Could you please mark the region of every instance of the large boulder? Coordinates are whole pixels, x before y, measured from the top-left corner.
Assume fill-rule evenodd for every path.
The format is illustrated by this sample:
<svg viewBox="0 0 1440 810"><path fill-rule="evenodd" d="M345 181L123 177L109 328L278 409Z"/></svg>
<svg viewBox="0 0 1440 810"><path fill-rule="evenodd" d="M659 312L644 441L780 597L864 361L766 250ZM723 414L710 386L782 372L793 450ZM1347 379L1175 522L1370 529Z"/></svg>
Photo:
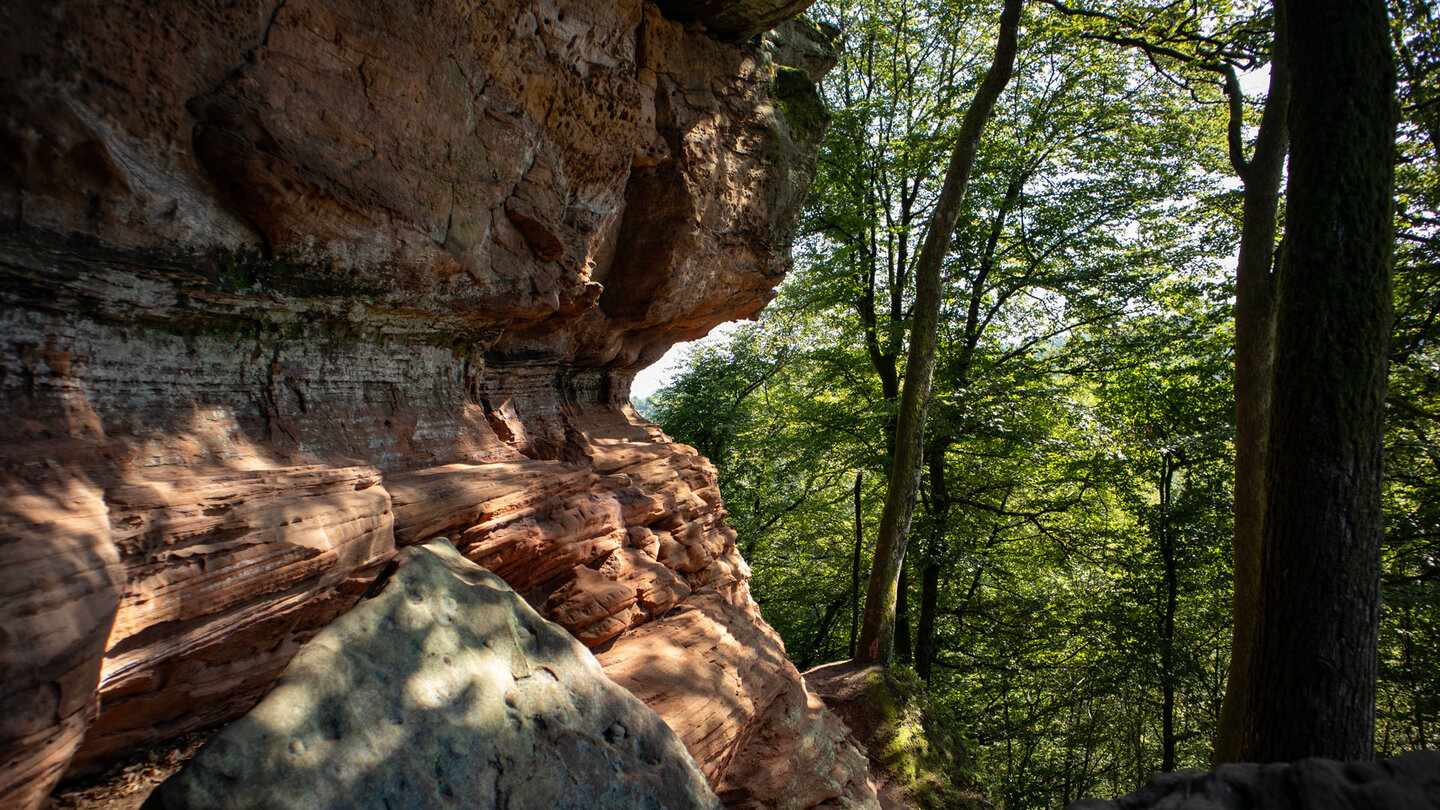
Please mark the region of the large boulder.
<svg viewBox="0 0 1440 810"><path fill-rule="evenodd" d="M1188 769L1157 775L1139 789L1114 800L1085 799L1071 804L1066 810L1247 810L1252 807L1267 810L1435 810L1440 807L1440 749L1411 752L1378 762L1343 762L1314 758L1292 763L1260 764L1226 764L1208 772Z"/></svg>
<svg viewBox="0 0 1440 810"><path fill-rule="evenodd" d="M309 640L257 708L213 737L185 770L162 786L156 806L191 810L256 808L305 810L363 808L503 807L542 810L610 808L714 809L720 804L681 742L651 709L607 678L591 653L562 629L542 618L498 577L464 559L446 540L401 550L398 569L380 591Z"/></svg>

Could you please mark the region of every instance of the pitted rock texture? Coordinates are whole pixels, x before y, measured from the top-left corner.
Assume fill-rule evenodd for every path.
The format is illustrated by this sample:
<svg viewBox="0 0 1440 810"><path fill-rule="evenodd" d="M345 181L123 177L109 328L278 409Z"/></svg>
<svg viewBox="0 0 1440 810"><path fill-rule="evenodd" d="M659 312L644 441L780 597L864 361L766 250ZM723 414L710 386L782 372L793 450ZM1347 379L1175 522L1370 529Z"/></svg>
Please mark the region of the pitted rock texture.
<svg viewBox="0 0 1440 810"><path fill-rule="evenodd" d="M1440 807L1440 750L1413 751L1378 762L1342 762L1312 758L1293 763L1223 765L1210 772L1186 770L1157 775L1138 790L1111 801L1087 799L1069 805L1066 810L1241 810L1245 808L1264 808L1268 810L1435 810Z"/></svg>
<svg viewBox="0 0 1440 810"><path fill-rule="evenodd" d="M305 644L273 688L253 710L212 738L186 768L161 787L156 805L173 810L408 808L460 807L565 808L650 808L672 810L717 810L721 805L679 740L652 710L607 678L590 652L562 629L544 620L498 577L466 560L441 538L399 552L398 568L376 597L366 600Z"/></svg>
<svg viewBox="0 0 1440 810"><path fill-rule="evenodd" d="M0 8L0 620L0 804L34 808L61 775L94 772L128 752L234 719L252 707L303 643L356 604L402 547L443 535L598 653L613 677L655 705L715 787L738 803L780 803L754 778L770 756L807 756L821 766L782 785L790 807L874 800L840 724L811 699L754 604L709 463L643 421L627 406L630 379L674 343L759 310L787 268L791 235L825 119L811 83L827 62L814 28L736 42L642 0L487 0L480 2L21 0ZM703 661L713 699L682 679ZM768 27L779 3L746 25Z"/></svg>
<svg viewBox="0 0 1440 810"><path fill-rule="evenodd" d="M770 93L776 69L769 49L725 45L681 27L641 0L360 3L356 0L294 0L224 4L25 0L6 7L0 65L5 128L0 138L0 216L21 233L38 232L141 254L138 266L117 266L81 285L61 266L59 279L31 276L68 257L32 256L6 281L16 302L130 319L139 305L150 320L194 332L287 329L318 321L341 335L371 339L406 337L512 356L635 368L655 360L670 344L758 311L785 270L795 214L810 180L816 132L798 138ZM57 286L70 301L52 301Z"/></svg>

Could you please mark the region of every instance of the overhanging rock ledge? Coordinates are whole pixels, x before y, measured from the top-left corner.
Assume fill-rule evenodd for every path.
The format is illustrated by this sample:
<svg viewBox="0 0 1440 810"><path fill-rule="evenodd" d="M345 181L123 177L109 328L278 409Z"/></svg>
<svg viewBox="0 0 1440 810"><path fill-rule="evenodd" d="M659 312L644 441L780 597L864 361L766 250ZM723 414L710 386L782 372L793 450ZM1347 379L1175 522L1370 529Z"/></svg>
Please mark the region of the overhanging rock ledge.
<svg viewBox="0 0 1440 810"><path fill-rule="evenodd" d="M795 216L812 175L816 138L813 95L795 72L776 98L777 66L824 69L804 31L740 41L679 8L634 0L180 2L176 0L19 0L0 12L0 647L0 797L7 806L36 807L60 777L99 769L128 752L237 717L255 703L304 641L355 604L399 549L444 534L595 651L610 677L643 699L675 729L716 792L732 807L874 806L863 757L845 740L842 726L811 697L751 598L710 464L639 418L627 403L632 375L674 343L759 311L786 269ZM779 797L752 775L779 764L795 770ZM745 4L756 31L796 8Z"/></svg>

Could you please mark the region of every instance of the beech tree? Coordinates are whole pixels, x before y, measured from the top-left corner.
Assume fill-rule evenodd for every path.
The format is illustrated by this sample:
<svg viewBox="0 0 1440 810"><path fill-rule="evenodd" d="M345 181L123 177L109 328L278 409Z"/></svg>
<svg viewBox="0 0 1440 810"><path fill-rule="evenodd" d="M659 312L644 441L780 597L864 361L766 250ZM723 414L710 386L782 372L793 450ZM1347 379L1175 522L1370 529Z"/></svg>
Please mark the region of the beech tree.
<svg viewBox="0 0 1440 810"><path fill-rule="evenodd" d="M966 113L945 174L940 196L928 224L924 244L915 266L915 303L903 386L895 430L894 459L866 594L864 616L855 654L858 661L889 664L894 644L896 598L919 482L925 420L930 395L941 300L941 270L964 199L966 188L986 121L1013 71L1022 0L1005 0L992 63Z"/></svg>
<svg viewBox="0 0 1440 810"><path fill-rule="evenodd" d="M1388 15L1382 0L1311 0L1285 4L1291 68L1289 118L1291 145L1284 246L1280 262L1261 575L1260 618L1247 693L1241 759L1255 761L1291 761L1312 756L1363 760L1372 757L1380 591L1382 437L1392 311L1393 169L1396 116Z"/></svg>
<svg viewBox="0 0 1440 810"><path fill-rule="evenodd" d="M1204 766L1240 686L1230 654L1231 463L1228 391L1243 348L1244 267L1253 267L1275 301L1277 204L1266 217L1249 214L1283 164L1283 84L1274 68L1264 105L1226 93L1231 70L1281 58L1285 33L1262 7L1230 18L1220 4L1154 5L1137 2L1085 6L1174 22L1201 8L1207 31L1239 46L1217 70L1090 35L1115 31L1108 20L1067 27L1061 14L1032 14L1003 100L992 110L941 276L936 355L909 554L911 604L921 606L916 658L947 724L967 735L973 772L1007 808L1056 807L1083 796L1126 793L1162 768ZM663 402L662 423L677 439L715 448L725 499L762 610L800 666L851 656L858 629L846 620L882 507L882 471L898 398L882 377L887 365L899 384L914 307L915 235L933 211L957 107L978 83L977 54L995 24L931 0L844 0L857 19L882 10L874 25L856 26L845 63L824 88L836 120L797 247L796 268L761 321L696 359L693 384L683 376ZM1440 428L1440 288L1437 192L1435 19L1430 4L1396 0L1394 35L1406 118L1396 188L1401 233L1386 449L1385 525L1377 754L1434 744L1440 724L1440 568ZM1156 24L1151 35L1187 37L1186 28ZM893 664L904 674L898 619ZM953 11L958 35L934 26ZM1226 278L1239 239L1242 269ZM1251 221L1273 226L1252 239Z"/></svg>

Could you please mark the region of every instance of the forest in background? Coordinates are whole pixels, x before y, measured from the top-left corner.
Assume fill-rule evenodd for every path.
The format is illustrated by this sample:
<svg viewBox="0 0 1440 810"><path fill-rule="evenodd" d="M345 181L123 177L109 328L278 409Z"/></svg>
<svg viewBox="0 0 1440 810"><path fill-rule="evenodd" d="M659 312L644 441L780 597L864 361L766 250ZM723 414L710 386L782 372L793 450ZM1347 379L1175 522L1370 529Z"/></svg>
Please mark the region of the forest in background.
<svg viewBox="0 0 1440 810"><path fill-rule="evenodd" d="M1014 71L981 141L963 210L943 266L942 308L921 486L902 581L894 659L922 676L945 718L968 740L973 776L1006 808L1055 807L1085 795L1111 796L1132 790L1157 771L1209 765L1230 662L1235 432L1234 278L1245 170L1255 160L1266 83L1234 80L1272 64L1273 12L1268 5L1219 2L1072 4L1047 0L1026 5ZM840 62L819 88L833 116L795 246L795 268L762 318L692 352L680 377L640 406L668 432L715 461L736 541L753 569L752 592L800 669L852 656L890 463L914 301L914 265L960 120L990 58L999 9L990 5L923 0L823 0L809 12L843 39ZM1375 742L1377 756L1435 746L1440 724L1440 268L1440 19L1425 1L1392 0L1391 18L1401 114L1395 172L1395 310L1385 428L1383 592Z"/></svg>

